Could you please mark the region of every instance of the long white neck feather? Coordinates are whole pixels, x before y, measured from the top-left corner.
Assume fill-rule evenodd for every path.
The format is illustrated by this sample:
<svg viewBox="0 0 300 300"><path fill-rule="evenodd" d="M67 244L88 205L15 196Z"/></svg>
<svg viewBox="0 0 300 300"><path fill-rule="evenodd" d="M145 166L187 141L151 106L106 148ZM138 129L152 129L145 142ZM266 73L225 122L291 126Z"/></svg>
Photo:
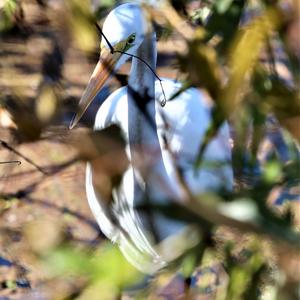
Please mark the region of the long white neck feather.
<svg viewBox="0 0 300 300"><path fill-rule="evenodd" d="M148 95L154 98L154 91L155 77L153 73L147 65L139 59L133 57L132 64L128 83L130 87L142 94L143 92L148 93ZM154 32L149 32L145 37L141 45L138 49L135 55L140 58L147 62L151 67L154 71L156 68L156 59L157 55L156 46L156 36Z"/></svg>

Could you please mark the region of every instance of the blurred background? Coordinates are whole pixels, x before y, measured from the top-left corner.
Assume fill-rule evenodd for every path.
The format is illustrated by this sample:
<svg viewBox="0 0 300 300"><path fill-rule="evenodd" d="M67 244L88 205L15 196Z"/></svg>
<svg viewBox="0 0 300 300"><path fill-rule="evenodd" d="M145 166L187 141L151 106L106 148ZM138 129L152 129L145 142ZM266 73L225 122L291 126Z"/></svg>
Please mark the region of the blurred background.
<svg viewBox="0 0 300 300"><path fill-rule="evenodd" d="M127 263L117 248L104 238L90 212L85 196L85 160L89 159L81 142L86 140L96 144L99 137L90 135L97 109L112 91L127 83L128 63L98 95L82 119L80 126L71 133L68 127L99 56L100 37L94 25L96 21L101 26L105 17L121 1L53 0L0 0L0 299L270 299L287 300L300 298L299 228L300 224L299 150L300 134L300 31L300 3L296 0L260 0L144 1L145 7L150 13L158 39L158 76L181 80L186 88L193 86L204 90L208 100L215 103L213 123L207 135L208 141L225 119L230 123L235 185L233 193L210 195L203 204L218 213L223 206L231 208L231 216L239 214L240 226L223 224L221 219L201 230L201 237L193 248L183 253L171 267L150 278L140 273ZM190 218L196 226L203 225L203 216L199 214ZM183 217L174 210L174 219ZM189 211L185 211L185 219L189 219ZM95 146L99 157L102 152ZM183 236L180 243L187 243Z"/></svg>

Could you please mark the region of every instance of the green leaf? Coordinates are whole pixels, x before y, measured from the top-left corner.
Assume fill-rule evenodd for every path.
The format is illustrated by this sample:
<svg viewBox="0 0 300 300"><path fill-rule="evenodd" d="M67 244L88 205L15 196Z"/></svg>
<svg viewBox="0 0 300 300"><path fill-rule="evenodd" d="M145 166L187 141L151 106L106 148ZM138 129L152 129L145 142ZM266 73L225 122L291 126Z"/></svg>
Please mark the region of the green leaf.
<svg viewBox="0 0 300 300"><path fill-rule="evenodd" d="M213 37L217 36L222 38L221 42L218 45L218 50L222 53L226 52L239 27L240 20L244 11L244 8L247 2L246 0L227 0L219 1L214 1L212 13L205 27L208 33L207 36L207 40L209 40Z"/></svg>
<svg viewBox="0 0 300 300"><path fill-rule="evenodd" d="M5 283L7 287L7 288L12 289L18 288L17 287L17 285L15 280L6 280Z"/></svg>
<svg viewBox="0 0 300 300"><path fill-rule="evenodd" d="M112 283L118 287L124 287L134 283L139 278L137 277L142 275L127 261L119 249L115 246L109 243L102 246L93 260L92 258L92 263L95 270L94 275L96 282L98 280Z"/></svg>
<svg viewBox="0 0 300 300"><path fill-rule="evenodd" d="M62 246L51 252L45 259L46 267L49 273L53 276L87 276L93 282L100 282L113 285L117 290L135 282L140 274L133 266L129 264L117 247L109 243L104 243L94 256L87 252L72 248L69 246Z"/></svg>
<svg viewBox="0 0 300 300"><path fill-rule="evenodd" d="M214 100L217 96L221 86L221 70L218 64L217 59L216 51L211 47L203 43L197 39L196 39L188 43L188 53L184 56L179 56L178 58L181 70L188 74L188 79L187 86L193 85L198 87L205 88L209 92Z"/></svg>
<svg viewBox="0 0 300 300"><path fill-rule="evenodd" d="M247 77L252 75L255 67L259 58L259 56L269 34L280 25L279 11L272 9L268 9L263 15L256 18L245 28L242 28L238 33L234 41L231 46L229 66L229 79L227 84L220 94L218 102L221 106L223 111L226 116L232 113L236 109L240 102L241 96L244 94L243 91L247 82Z"/></svg>
<svg viewBox="0 0 300 300"><path fill-rule="evenodd" d="M232 4L233 0L219 0L218 2L217 0L215 4L216 10L219 14L222 14L226 12Z"/></svg>
<svg viewBox="0 0 300 300"><path fill-rule="evenodd" d="M282 170L281 165L279 162L275 161L270 161L272 162L269 162L265 165L263 175L264 180L268 183L273 183L279 181L282 175Z"/></svg>
<svg viewBox="0 0 300 300"><path fill-rule="evenodd" d="M256 222L259 215L258 209L255 203L252 199L239 199L229 203L220 204L219 207L220 212L225 215L235 219L238 220L246 222Z"/></svg>
<svg viewBox="0 0 300 300"><path fill-rule="evenodd" d="M16 0L4 0L3 3L0 4L0 32L3 31L8 30L13 26L14 22L14 15L18 7L17 4Z"/></svg>

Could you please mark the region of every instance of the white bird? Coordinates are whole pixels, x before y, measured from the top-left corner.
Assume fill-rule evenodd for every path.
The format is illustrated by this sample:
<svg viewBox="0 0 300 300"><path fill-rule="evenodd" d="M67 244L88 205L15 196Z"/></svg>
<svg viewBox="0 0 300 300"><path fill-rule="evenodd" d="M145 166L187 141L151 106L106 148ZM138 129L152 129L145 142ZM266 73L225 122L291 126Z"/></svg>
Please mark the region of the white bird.
<svg viewBox="0 0 300 300"><path fill-rule="evenodd" d="M153 273L165 266L170 259L160 251L154 236L160 241L181 231L185 224L167 218L158 213L148 214L135 209L146 197L155 203L165 203L171 199L178 202L183 201L184 195L178 180L177 171L179 167L187 185L194 195L209 191L216 191L220 188L232 189L233 177L231 162L231 149L229 143L230 139L228 125L224 124L216 136L209 144L204 154L205 163L199 170L195 170L194 163L205 133L211 122L211 106L207 102L202 92L195 88L187 89L173 100L168 101L164 107L159 104L165 99L159 82L151 70L156 68L156 37L149 23L146 12L139 4L129 3L119 6L110 12L103 25L103 35L107 38L102 38L100 58L79 104L79 110L70 128L74 127L88 106L110 76L111 71L117 71L130 57L121 51L133 55L127 87L119 88L108 97L97 112L94 129L99 130L113 124L119 125L127 142L126 152L131 163L124 175L120 186L113 191L113 204L109 209L101 195L95 191L93 184L93 170L88 162L86 173L86 192L90 207L102 231L109 239L118 244L128 261L145 273ZM178 82L162 78L162 85L167 100L183 86ZM117 226L110 216L119 221ZM143 107L147 117L138 106ZM168 148L165 147L164 139L167 140ZM139 97L134 98L134 93L138 93Z"/></svg>

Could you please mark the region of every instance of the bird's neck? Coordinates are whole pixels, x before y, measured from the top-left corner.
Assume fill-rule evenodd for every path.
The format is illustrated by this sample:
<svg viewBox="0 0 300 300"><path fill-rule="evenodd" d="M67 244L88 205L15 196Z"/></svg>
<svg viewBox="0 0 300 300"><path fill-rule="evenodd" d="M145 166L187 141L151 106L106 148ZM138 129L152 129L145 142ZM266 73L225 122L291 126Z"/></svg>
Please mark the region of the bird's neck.
<svg viewBox="0 0 300 300"><path fill-rule="evenodd" d="M132 65L128 82L128 136L129 140L131 161L133 168L135 178L141 177L139 176L144 172L140 169L138 162L145 161L146 151L149 148L159 149L159 143L156 131L155 114L155 91L154 89L155 77L149 66L154 70L156 65L156 47L155 34L150 33L146 36L142 44L139 48L135 55L141 59L133 58L132 61ZM135 202L137 203L143 199L145 191L143 191L135 184L139 181L135 179L134 193ZM146 65L143 61L147 62Z"/></svg>
<svg viewBox="0 0 300 300"><path fill-rule="evenodd" d="M149 32L145 37L143 42L135 54L135 55L141 59L135 58L132 59L132 65L130 73L128 82L130 87L141 95L143 96L146 95L154 99L154 89L155 77L149 66L155 71L156 65L156 55L157 57L156 48L156 38L155 33ZM147 64L143 62L144 60Z"/></svg>

